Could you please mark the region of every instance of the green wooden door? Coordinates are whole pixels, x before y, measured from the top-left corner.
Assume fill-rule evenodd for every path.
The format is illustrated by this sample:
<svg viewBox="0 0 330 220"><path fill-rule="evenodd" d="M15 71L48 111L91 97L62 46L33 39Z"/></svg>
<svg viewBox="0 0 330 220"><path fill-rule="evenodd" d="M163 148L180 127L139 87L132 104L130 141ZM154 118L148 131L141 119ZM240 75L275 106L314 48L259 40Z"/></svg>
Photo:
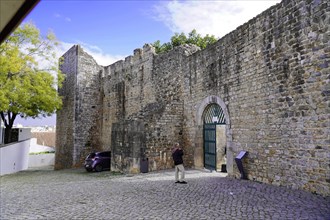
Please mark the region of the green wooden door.
<svg viewBox="0 0 330 220"><path fill-rule="evenodd" d="M206 169L215 170L216 170L216 124L204 124L204 166Z"/></svg>

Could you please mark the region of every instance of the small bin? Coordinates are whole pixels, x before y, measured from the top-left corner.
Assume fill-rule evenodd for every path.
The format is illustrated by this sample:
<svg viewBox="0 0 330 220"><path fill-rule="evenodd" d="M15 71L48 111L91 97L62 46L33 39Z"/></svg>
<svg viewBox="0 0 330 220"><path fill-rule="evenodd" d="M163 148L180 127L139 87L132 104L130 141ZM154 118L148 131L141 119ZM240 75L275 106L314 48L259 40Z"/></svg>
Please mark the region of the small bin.
<svg viewBox="0 0 330 220"><path fill-rule="evenodd" d="M227 173L226 164L222 164L221 167L221 172Z"/></svg>
<svg viewBox="0 0 330 220"><path fill-rule="evenodd" d="M148 167L149 163L148 162L148 158L142 158L140 161L140 172L143 173L148 173Z"/></svg>

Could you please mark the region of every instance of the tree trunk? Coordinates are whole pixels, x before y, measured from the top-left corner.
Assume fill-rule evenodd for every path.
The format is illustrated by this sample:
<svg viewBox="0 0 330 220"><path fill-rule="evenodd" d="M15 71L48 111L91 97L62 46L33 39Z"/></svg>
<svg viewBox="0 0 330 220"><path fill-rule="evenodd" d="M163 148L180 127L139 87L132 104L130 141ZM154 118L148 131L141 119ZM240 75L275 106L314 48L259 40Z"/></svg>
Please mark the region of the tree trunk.
<svg viewBox="0 0 330 220"><path fill-rule="evenodd" d="M4 143L5 144L11 143L11 138L12 128L6 127L5 126L5 130Z"/></svg>
<svg viewBox="0 0 330 220"><path fill-rule="evenodd" d="M12 128L17 115L16 113L8 112L7 111L6 115L3 113L5 112L0 112L1 119L3 120L5 126L5 130L4 143L5 144L11 143L12 135ZM7 120L6 117L4 116L7 116Z"/></svg>

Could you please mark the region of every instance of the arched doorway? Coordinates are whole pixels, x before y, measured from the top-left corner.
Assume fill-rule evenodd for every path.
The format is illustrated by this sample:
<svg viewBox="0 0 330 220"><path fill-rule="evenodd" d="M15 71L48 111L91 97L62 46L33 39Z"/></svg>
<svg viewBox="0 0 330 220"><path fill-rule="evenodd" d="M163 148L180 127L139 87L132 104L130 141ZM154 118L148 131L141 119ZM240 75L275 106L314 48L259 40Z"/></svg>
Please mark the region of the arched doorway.
<svg viewBox="0 0 330 220"><path fill-rule="evenodd" d="M210 103L205 109L203 113L203 139L204 161L204 166L206 169L219 171L226 172L226 137L225 133L226 129L225 127L226 123L225 116L222 109L219 105L215 103Z"/></svg>
<svg viewBox="0 0 330 220"><path fill-rule="evenodd" d="M205 129L209 128L211 130L215 130L213 134L215 138L215 147L213 150L216 152L214 158L213 166L213 170L221 171L222 167L221 168L222 164L226 164L226 168L229 175L231 175L233 171L234 158L232 148L232 135L229 116L227 106L221 98L217 96L208 96L202 100L199 104L196 109L196 120L197 124L195 137L194 163L196 168L207 168L208 164L207 162L205 167L205 148L204 144L205 140ZM214 115L218 115L218 118L213 118ZM210 148L206 150L210 153ZM206 127L203 125L209 125Z"/></svg>

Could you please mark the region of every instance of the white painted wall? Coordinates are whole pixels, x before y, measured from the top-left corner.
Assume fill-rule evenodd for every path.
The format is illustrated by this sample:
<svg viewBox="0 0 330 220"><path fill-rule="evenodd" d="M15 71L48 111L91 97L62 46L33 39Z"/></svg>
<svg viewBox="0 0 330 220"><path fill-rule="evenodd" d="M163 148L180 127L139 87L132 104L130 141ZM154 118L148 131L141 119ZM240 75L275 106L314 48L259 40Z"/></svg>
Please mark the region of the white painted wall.
<svg viewBox="0 0 330 220"><path fill-rule="evenodd" d="M37 144L37 138L31 138L30 143L30 153L48 152L54 151L55 153L55 149L54 147L50 147Z"/></svg>
<svg viewBox="0 0 330 220"><path fill-rule="evenodd" d="M30 168L35 167L52 166L54 166L55 162L55 153L50 153L48 154L43 154L33 155L29 155L28 167Z"/></svg>
<svg viewBox="0 0 330 220"><path fill-rule="evenodd" d="M28 159L30 144L30 140L26 140L16 143L10 144L0 148L0 175L3 175L17 172L19 171L28 169Z"/></svg>
<svg viewBox="0 0 330 220"><path fill-rule="evenodd" d="M40 145L37 144L37 139L35 138L31 138L30 145L30 153L50 152L53 151L54 153L42 154L33 155L29 155L29 158L28 167L35 167L50 166L54 166L55 162L55 152L55 148L46 146Z"/></svg>
<svg viewBox="0 0 330 220"><path fill-rule="evenodd" d="M4 127L1 117L0 119L0 144L1 146L4 142Z"/></svg>

